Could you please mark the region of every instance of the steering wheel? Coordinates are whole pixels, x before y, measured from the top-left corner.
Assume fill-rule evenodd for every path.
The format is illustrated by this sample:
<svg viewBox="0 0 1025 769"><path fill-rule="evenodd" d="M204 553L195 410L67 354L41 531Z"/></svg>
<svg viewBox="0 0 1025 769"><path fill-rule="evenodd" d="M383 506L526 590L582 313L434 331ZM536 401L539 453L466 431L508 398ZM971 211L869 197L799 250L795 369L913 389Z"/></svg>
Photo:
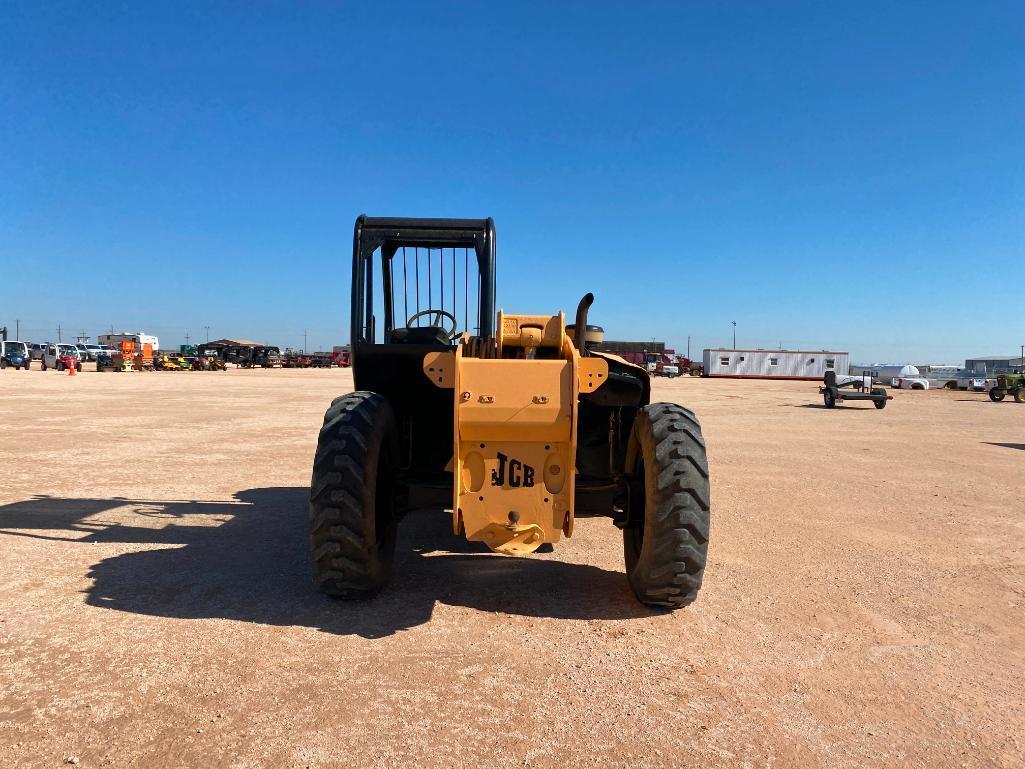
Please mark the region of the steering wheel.
<svg viewBox="0 0 1025 769"><path fill-rule="evenodd" d="M427 309L416 313L408 318L406 326L412 328L415 321L422 317L433 315L435 320L429 324L445 330L441 322L443 318L448 318L451 322L451 328L446 331L449 340L456 338L456 334L458 320L452 314L444 310L434 309Z"/></svg>

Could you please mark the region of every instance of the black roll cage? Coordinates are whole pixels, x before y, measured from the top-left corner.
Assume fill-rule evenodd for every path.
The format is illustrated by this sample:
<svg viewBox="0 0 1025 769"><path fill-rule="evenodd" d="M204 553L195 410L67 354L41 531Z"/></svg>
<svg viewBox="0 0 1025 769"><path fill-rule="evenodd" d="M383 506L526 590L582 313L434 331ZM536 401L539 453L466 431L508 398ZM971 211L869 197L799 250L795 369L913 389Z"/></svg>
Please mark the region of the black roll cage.
<svg viewBox="0 0 1025 769"><path fill-rule="evenodd" d="M472 248L477 258L479 299L478 304L478 327L480 337L491 338L494 334L496 282L496 234L493 219L396 218L388 217L369 217L364 214L357 218L354 226L350 336L353 361L360 345L375 344L376 334L373 301L373 286L374 254L379 248L381 253L382 284L385 299L384 316L384 340L395 327L392 311L392 260L401 247L446 248Z"/></svg>

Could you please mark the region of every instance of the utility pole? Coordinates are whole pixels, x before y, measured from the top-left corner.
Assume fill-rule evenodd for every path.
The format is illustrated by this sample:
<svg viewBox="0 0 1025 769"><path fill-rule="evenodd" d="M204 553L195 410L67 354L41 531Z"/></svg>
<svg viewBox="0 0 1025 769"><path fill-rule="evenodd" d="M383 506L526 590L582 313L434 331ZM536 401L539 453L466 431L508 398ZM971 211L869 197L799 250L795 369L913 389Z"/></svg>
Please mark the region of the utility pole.
<svg viewBox="0 0 1025 769"><path fill-rule="evenodd" d="M208 344L209 340L209 326L205 326L206 339L205 340Z"/></svg>
<svg viewBox="0 0 1025 769"><path fill-rule="evenodd" d="M58 334L58 342L61 343L62 341L62 330L60 324L59 324L57 328Z"/></svg>
<svg viewBox="0 0 1025 769"><path fill-rule="evenodd" d="M20 320L16 320L16 334L15 338L20 340Z"/></svg>
<svg viewBox="0 0 1025 769"><path fill-rule="evenodd" d="M733 328L733 350L736 351L736 328L737 324L736 321L731 321Z"/></svg>
<svg viewBox="0 0 1025 769"><path fill-rule="evenodd" d="M189 346L190 336L187 330L186 329L185 338L185 342L186 346Z"/></svg>
<svg viewBox="0 0 1025 769"><path fill-rule="evenodd" d="M687 357L689 361L691 358L691 337L692 336L688 335L687 340Z"/></svg>
<svg viewBox="0 0 1025 769"><path fill-rule="evenodd" d="M304 341L303 350L304 354L306 352L307 342L307 329L304 329Z"/></svg>

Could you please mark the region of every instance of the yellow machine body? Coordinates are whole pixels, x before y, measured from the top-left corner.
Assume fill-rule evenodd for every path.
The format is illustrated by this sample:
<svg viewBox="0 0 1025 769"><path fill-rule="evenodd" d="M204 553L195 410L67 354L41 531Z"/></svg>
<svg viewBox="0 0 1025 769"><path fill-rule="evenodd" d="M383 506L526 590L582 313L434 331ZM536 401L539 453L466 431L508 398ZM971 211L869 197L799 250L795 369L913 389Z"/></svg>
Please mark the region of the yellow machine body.
<svg viewBox="0 0 1025 769"><path fill-rule="evenodd" d="M437 387L452 388L454 401L454 442L452 468L454 477L453 522L455 533L464 532L468 540L485 542L494 551L512 554L526 554L572 533L575 483L577 408L579 394L599 388L608 376L608 363L599 357L582 357L566 334L564 316L507 315L499 312L496 344L490 347L465 334L454 352L432 353L424 357L424 373Z"/></svg>

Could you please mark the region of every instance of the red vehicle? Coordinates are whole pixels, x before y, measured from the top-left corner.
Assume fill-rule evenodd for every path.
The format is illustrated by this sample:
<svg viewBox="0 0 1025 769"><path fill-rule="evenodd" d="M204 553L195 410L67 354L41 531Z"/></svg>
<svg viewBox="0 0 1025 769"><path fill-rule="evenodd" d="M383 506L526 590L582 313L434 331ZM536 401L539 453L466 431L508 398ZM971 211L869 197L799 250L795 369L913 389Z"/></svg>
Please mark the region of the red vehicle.
<svg viewBox="0 0 1025 769"><path fill-rule="evenodd" d="M72 368L81 373L82 366L78 350L74 345L66 344L48 344L44 350L41 360L41 367L43 371L51 368L62 371Z"/></svg>
<svg viewBox="0 0 1025 769"><path fill-rule="evenodd" d="M700 361L695 361L684 356L676 356L677 363L681 375L701 376L703 372L703 363Z"/></svg>
<svg viewBox="0 0 1025 769"><path fill-rule="evenodd" d="M332 364L341 367L347 367L351 366L351 354L350 349L347 345L343 347L334 347L331 356L331 360Z"/></svg>

